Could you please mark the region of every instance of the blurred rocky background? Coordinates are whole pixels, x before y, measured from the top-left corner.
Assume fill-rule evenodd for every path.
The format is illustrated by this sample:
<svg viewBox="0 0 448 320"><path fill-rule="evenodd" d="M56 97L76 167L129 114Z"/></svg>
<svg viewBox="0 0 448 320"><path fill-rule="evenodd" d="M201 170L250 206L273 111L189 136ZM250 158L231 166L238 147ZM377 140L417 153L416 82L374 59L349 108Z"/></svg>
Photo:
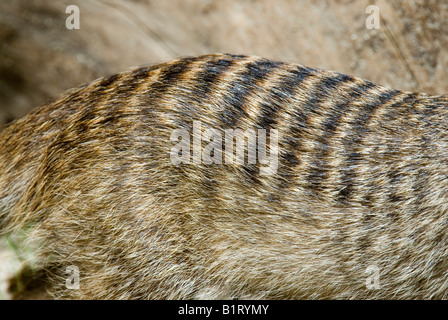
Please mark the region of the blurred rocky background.
<svg viewBox="0 0 448 320"><path fill-rule="evenodd" d="M103 76L128 69L133 66L154 64L182 56L221 52L257 55L345 73L399 89L439 94L448 93L448 79L445 75L448 65L448 3L444 0L371 1L365 0L335 0L321 1L299 0L106 0L0 0L0 128L37 106L58 97L63 91ZM66 7L74 4L80 9L80 29L66 29ZM11 260L11 250L4 254L0 244L0 289L5 288L4 280L13 271L2 262ZM379 29L366 28L366 20L372 14L365 11L370 4L379 8Z"/></svg>

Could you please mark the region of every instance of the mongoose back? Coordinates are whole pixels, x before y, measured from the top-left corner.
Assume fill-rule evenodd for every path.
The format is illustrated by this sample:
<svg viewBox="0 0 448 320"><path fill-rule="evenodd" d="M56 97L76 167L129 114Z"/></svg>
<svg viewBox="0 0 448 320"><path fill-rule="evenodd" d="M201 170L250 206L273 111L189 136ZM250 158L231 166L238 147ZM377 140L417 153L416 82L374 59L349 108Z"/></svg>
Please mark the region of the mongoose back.
<svg viewBox="0 0 448 320"><path fill-rule="evenodd" d="M42 267L49 270L50 292L54 298L75 299L433 299L448 298L448 170L448 97L399 91L346 75L257 57L225 54L215 54L181 59L154 66L140 68L99 79L65 94L57 101L38 108L5 128L0 135L0 229L3 234L27 226L38 241ZM278 145L267 149L267 154L277 154L278 166L266 174L261 174L262 163L248 161L228 163L190 162L172 163L173 133L177 128L193 133L195 120L202 125L200 132L210 127L223 136L226 129L266 129L269 147L269 132L277 131ZM79 288L67 288L68 266L79 267ZM199 148L204 151L208 142L203 140ZM211 155L220 155L216 147Z"/></svg>

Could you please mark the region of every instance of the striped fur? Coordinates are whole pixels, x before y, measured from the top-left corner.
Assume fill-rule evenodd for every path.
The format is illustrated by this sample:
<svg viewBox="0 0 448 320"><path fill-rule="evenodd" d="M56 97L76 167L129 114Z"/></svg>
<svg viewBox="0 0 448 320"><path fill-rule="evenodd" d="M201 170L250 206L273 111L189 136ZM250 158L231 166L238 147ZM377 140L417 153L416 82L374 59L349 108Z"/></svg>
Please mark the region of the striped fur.
<svg viewBox="0 0 448 320"><path fill-rule="evenodd" d="M182 59L109 76L68 92L57 101L39 108L5 128L0 135L0 222L4 233L32 224L34 237L41 243L42 267L47 268L52 279L50 292L56 298L143 299L259 298L284 299L448 298L447 213L447 120L448 106L446 97L398 91L347 75L254 57L216 54ZM264 176L259 173L259 164L227 165L171 165L169 156L171 131L180 128L190 131L195 120L211 128L277 129L279 133L279 164L276 174ZM66 266L77 265L81 272L80 289L70 290L65 287ZM379 289L366 287L367 269L372 265L379 269Z"/></svg>

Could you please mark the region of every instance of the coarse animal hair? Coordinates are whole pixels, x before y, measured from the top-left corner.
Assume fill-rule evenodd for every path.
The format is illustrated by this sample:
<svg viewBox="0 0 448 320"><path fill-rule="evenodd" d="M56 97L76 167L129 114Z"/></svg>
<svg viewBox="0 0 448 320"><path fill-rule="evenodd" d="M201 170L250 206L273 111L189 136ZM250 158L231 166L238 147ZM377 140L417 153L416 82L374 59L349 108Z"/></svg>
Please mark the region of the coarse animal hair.
<svg viewBox="0 0 448 320"><path fill-rule="evenodd" d="M106 77L69 91L56 101L40 107L6 127L0 135L0 232L5 233L29 226L40 245L39 256L51 279L50 292L55 299L354 299L439 299L448 297L447 211L448 181L447 97L395 90L347 75L251 56L212 54L203 56L183 58ZM260 164L171 164L172 131L181 128L191 132L194 120L222 132L228 128L278 130L278 168L272 175L260 175ZM80 289L67 289L67 266L77 266L80 271ZM377 272L377 287L368 286L371 267Z"/></svg>

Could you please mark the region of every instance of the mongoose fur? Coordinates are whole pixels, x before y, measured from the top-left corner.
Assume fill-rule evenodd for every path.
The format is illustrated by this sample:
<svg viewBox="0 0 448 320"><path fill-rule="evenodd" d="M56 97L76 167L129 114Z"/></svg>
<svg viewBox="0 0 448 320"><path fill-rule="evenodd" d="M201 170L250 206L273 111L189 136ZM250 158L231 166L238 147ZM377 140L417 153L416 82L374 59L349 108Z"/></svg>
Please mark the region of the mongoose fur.
<svg viewBox="0 0 448 320"><path fill-rule="evenodd" d="M154 66L141 68L99 79L65 94L56 102L42 106L6 127L0 134L0 234L28 227L38 241L42 267L49 270L51 296L61 299L440 299L448 297L448 97L395 90L343 74L249 56L215 54L181 59ZM260 175L259 164L171 164L170 153L173 146L170 136L174 129L184 128L190 132L195 120L210 128L261 128L278 130L278 168L273 175ZM67 266L78 266L80 273L80 289L70 289L66 286ZM368 286L371 265L377 272L378 287Z"/></svg>

